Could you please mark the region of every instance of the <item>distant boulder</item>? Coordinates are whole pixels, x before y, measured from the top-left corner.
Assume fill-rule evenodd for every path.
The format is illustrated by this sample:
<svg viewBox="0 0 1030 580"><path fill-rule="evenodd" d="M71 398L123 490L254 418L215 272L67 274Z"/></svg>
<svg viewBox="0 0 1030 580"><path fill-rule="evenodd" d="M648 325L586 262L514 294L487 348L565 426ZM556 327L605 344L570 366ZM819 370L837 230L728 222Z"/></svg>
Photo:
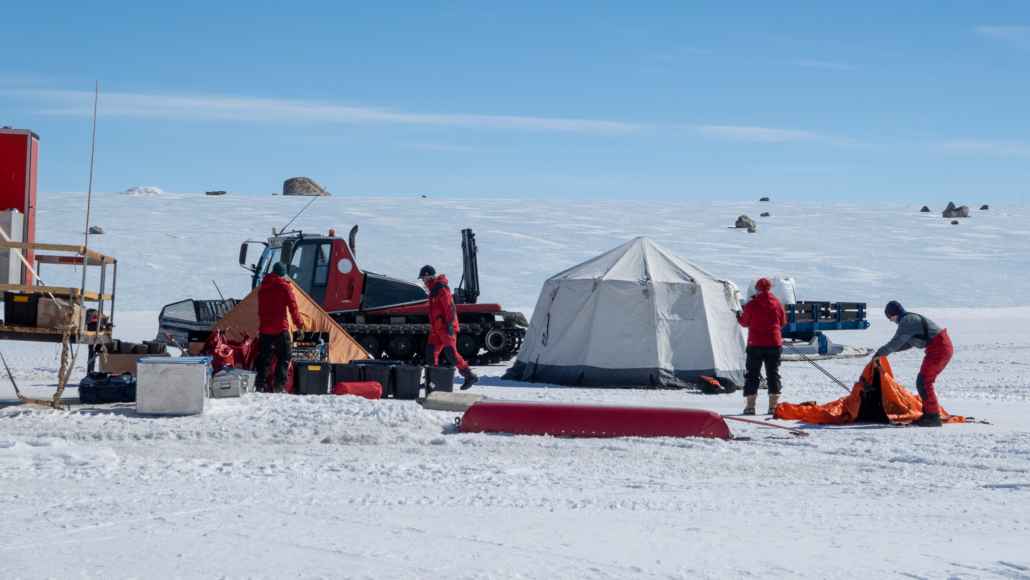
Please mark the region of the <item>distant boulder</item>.
<svg viewBox="0 0 1030 580"><path fill-rule="evenodd" d="M953 225L959 225L960 222L957 220L952 220L951 223Z"/></svg>
<svg viewBox="0 0 1030 580"><path fill-rule="evenodd" d="M989 206L985 204L980 207L980 210L989 210Z"/></svg>
<svg viewBox="0 0 1030 580"><path fill-rule="evenodd" d="M748 233L756 233L757 229L756 230L756 226L749 226L747 229Z"/></svg>
<svg viewBox="0 0 1030 580"><path fill-rule="evenodd" d="M104 230L98 226L92 226L88 229L90 234L101 235L105 234Z"/></svg>
<svg viewBox="0 0 1030 580"><path fill-rule="evenodd" d="M768 197L763 197L758 201L763 202L769 202L770 200L770 198Z"/></svg>
<svg viewBox="0 0 1030 580"><path fill-rule="evenodd" d="M304 177L297 177L289 179L284 182L283 191L283 196L330 196L331 194L326 191L311 179Z"/></svg>
<svg viewBox="0 0 1030 580"><path fill-rule="evenodd" d="M760 214L760 217L771 217L771 214L768 212L762 212L764 213Z"/></svg>
<svg viewBox="0 0 1030 580"><path fill-rule="evenodd" d="M956 207L953 202L949 202L947 207L941 215L946 218L968 217L969 213L969 208L966 206Z"/></svg>
<svg viewBox="0 0 1030 580"><path fill-rule="evenodd" d="M757 223L746 215L742 215L738 217L735 223L735 228L745 228L752 229L757 227Z"/></svg>
<svg viewBox="0 0 1030 580"><path fill-rule="evenodd" d="M218 190L220 191L209 191L205 192L206 195L211 196L217 196L226 195L226 191L222 191Z"/></svg>
<svg viewBox="0 0 1030 580"><path fill-rule="evenodd" d="M120 193L123 195L134 195L147 196L166 195L169 193L157 187L149 186L137 186Z"/></svg>
<svg viewBox="0 0 1030 580"><path fill-rule="evenodd" d="M929 212L931 211L928 206L923 206L920 212Z"/></svg>

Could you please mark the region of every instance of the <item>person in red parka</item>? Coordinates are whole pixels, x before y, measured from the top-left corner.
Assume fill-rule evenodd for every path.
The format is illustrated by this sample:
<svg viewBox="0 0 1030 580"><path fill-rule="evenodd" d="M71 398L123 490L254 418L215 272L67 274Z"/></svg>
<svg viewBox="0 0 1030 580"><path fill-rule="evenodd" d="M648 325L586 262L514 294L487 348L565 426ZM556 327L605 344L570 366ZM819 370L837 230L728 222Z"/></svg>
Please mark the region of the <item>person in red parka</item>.
<svg viewBox="0 0 1030 580"><path fill-rule="evenodd" d="M469 367L467 363L456 351L456 337L460 328L455 305L446 277L442 274L437 276L433 266L425 265L418 274L429 291L429 304L430 334L426 354L427 365L437 365L441 351L449 363L455 367L464 379L461 389L466 390L480 379Z"/></svg>
<svg viewBox="0 0 1030 580"><path fill-rule="evenodd" d="M756 290L760 293L746 303L738 316L739 325L749 329L746 351L744 394L747 400L744 415L754 415L760 378L761 366L765 366L769 398L768 414L774 413L778 402L781 390L781 383L778 370L782 353L782 343L781 328L787 323L783 306L770 291L771 283L768 279L762 278L756 284Z"/></svg>
<svg viewBox="0 0 1030 580"><path fill-rule="evenodd" d="M303 324L291 283L286 277L287 267L283 262L275 262L271 271L264 276L258 290L258 306L259 328L257 365L257 385L263 387L268 384L268 378L273 357L276 359L273 392L281 394L288 379L289 367L292 357L292 338L289 331L289 316L297 328L297 332L302 332Z"/></svg>

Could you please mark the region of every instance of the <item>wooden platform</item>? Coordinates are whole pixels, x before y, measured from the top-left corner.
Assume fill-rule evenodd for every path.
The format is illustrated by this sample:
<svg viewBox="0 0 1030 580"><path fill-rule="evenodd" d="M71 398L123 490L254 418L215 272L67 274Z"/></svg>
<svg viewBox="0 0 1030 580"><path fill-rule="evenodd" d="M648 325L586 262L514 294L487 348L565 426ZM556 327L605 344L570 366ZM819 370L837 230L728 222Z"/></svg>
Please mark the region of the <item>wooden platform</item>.
<svg viewBox="0 0 1030 580"><path fill-rule="evenodd" d="M63 330L30 327L12 326L0 324L0 340L14 340L38 342L62 343ZM110 332L97 333L96 331L82 331L81 336L81 344L94 344L98 338L105 343L110 343L112 339ZM70 343L75 344L80 344L80 336L78 332L73 332L70 337Z"/></svg>

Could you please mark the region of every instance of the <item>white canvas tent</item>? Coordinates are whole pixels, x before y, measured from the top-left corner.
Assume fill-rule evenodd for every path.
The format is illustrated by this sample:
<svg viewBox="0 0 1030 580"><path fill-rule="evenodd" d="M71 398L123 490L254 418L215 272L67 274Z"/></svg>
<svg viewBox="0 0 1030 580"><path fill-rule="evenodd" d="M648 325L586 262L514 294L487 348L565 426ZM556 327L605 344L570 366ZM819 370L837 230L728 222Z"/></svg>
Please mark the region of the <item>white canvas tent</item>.
<svg viewBox="0 0 1030 580"><path fill-rule="evenodd" d="M582 386L681 386L698 381L701 374L742 386L746 344L734 312L739 309L739 292L734 284L713 275L641 236L593 259L551 277L544 284L528 330L515 364L505 375L505 379Z"/></svg>

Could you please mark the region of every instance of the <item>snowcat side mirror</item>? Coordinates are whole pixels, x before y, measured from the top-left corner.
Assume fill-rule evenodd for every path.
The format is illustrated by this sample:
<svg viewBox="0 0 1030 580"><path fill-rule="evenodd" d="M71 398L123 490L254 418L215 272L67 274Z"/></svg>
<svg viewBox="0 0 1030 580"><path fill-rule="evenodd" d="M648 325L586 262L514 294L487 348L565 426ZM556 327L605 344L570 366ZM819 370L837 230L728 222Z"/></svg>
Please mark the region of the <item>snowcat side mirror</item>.
<svg viewBox="0 0 1030 580"><path fill-rule="evenodd" d="M241 246L239 256L239 263L242 267L246 267L246 262L248 247L248 243L244 242Z"/></svg>
<svg viewBox="0 0 1030 580"><path fill-rule="evenodd" d="M289 266L292 260L292 256L294 247L294 240L285 240L282 245L280 257L280 261Z"/></svg>

